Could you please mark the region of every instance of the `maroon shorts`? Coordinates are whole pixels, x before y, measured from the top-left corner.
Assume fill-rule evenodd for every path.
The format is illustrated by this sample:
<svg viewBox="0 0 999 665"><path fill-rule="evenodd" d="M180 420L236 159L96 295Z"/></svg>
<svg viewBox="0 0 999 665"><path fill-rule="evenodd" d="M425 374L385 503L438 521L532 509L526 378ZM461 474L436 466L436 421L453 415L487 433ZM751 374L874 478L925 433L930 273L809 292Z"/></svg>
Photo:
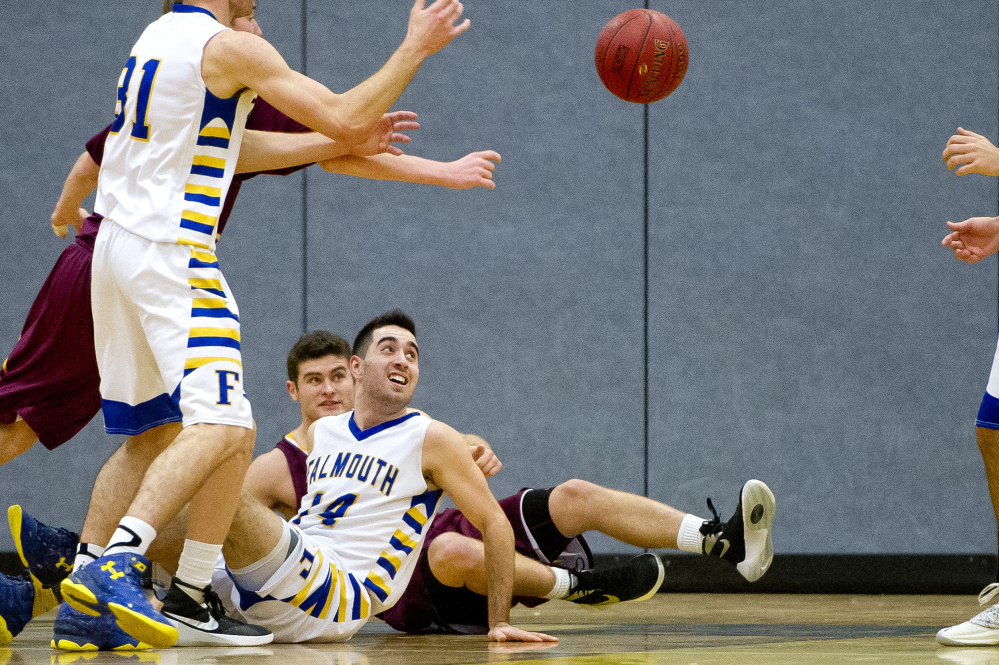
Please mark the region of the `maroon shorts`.
<svg viewBox="0 0 999 665"><path fill-rule="evenodd" d="M396 604L378 616L396 630L413 633L440 632L468 634L484 634L488 632L488 611L487 598L463 588L446 587L432 575L427 558L428 546L441 533L455 533L481 540L481 534L460 511L452 508L444 511L435 518L423 545L420 558L405 592ZM547 564L546 558L537 547L532 531L538 526L526 524L522 509L522 496L531 489L525 488L514 495L499 501L514 531L516 552ZM589 568L593 566L592 555L582 536L566 540L553 565L574 569ZM513 597L513 605L520 603L531 608L548 601L544 598Z"/></svg>
<svg viewBox="0 0 999 665"><path fill-rule="evenodd" d="M12 424L19 415L38 436L41 443L51 450L66 442L81 430L101 409L100 381L94 348L90 285L93 240L96 235L98 224L88 220L73 244L63 251L30 309L20 337L0 371L0 424Z"/></svg>

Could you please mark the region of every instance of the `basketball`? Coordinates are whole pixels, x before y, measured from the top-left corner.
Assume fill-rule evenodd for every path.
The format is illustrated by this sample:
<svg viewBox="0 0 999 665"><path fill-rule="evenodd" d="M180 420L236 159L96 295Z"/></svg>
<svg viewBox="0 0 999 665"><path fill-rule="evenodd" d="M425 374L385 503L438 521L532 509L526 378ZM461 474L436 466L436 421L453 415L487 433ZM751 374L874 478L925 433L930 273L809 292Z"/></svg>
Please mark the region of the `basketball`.
<svg viewBox="0 0 999 665"><path fill-rule="evenodd" d="M598 38L595 50L595 66L601 81L610 92L628 102L647 104L657 101L671 94L683 80L688 64L688 46L682 30L670 17L658 11L647 9L633 9L621 13L606 24Z"/></svg>

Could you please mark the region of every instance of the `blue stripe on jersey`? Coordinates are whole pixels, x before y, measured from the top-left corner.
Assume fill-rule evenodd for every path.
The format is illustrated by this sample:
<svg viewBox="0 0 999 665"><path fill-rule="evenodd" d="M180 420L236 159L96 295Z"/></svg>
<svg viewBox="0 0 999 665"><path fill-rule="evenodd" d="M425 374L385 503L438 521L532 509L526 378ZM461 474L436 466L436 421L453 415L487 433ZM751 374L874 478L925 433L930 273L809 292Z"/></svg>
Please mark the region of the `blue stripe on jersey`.
<svg viewBox="0 0 999 665"><path fill-rule="evenodd" d="M239 321L239 317L226 308L192 308L192 317L219 318L230 318Z"/></svg>
<svg viewBox="0 0 999 665"><path fill-rule="evenodd" d="M361 589L356 579L352 574L348 574L349 580L353 588L354 595L353 596L353 604L351 614L351 620L358 620L362 618L361 613Z"/></svg>
<svg viewBox="0 0 999 665"><path fill-rule="evenodd" d="M379 599L380 601L384 602L388 596L387 591L383 589L369 579L365 579L363 583L365 587L372 591Z"/></svg>
<svg viewBox="0 0 999 665"><path fill-rule="evenodd" d="M179 227L209 235L214 234L214 226L203 224L186 219L182 219ZM189 193L185 195L185 200L203 202L213 200L217 202L219 199L214 199L201 195ZM210 266L219 267L217 262ZM193 259L190 267L198 267L193 265L194 261ZM206 264L199 267L210 267Z"/></svg>
<svg viewBox="0 0 999 665"><path fill-rule="evenodd" d="M384 568L389 574L390 578L394 579L397 572L397 569L393 562L384 557L380 557L376 563Z"/></svg>
<svg viewBox="0 0 999 665"><path fill-rule="evenodd" d="M191 174L197 175L201 175L216 178L222 178L225 173L224 169L202 165L193 165L191 169Z"/></svg>
<svg viewBox="0 0 999 665"><path fill-rule="evenodd" d="M401 423L415 416L420 415L418 412L411 412L399 418L382 423L366 430L361 430L354 420L354 415L352 412L348 422L349 429L357 441L362 441L378 433Z"/></svg>
<svg viewBox="0 0 999 665"><path fill-rule="evenodd" d="M217 260L213 262L204 262L193 258L189 260L189 268L219 268L219 264ZM183 228L183 223L181 225Z"/></svg>
<svg viewBox="0 0 999 665"><path fill-rule="evenodd" d="M102 407L104 415L105 427L108 434L119 434L129 436L134 436L160 425L172 422L179 422L183 419L179 406L179 385L172 396L165 393L137 405L132 405L119 401L102 399Z"/></svg>
<svg viewBox="0 0 999 665"><path fill-rule="evenodd" d="M191 286L191 290L199 290L219 296L224 298L226 295L222 290L210 288L199 287L195 286Z"/></svg>
<svg viewBox="0 0 999 665"><path fill-rule="evenodd" d="M178 13L192 13L199 12L207 14L217 20L213 13L206 9L180 3L174 3L172 9L173 12Z"/></svg>
<svg viewBox="0 0 999 665"><path fill-rule="evenodd" d="M999 430L999 399L986 392L983 397L977 417L976 426L988 429Z"/></svg>
<svg viewBox="0 0 999 665"><path fill-rule="evenodd" d="M208 136L200 135L197 140L197 145L215 147L223 149L228 149L229 145L229 139L222 137Z"/></svg>
<svg viewBox="0 0 999 665"><path fill-rule="evenodd" d="M225 337L191 337L188 342L188 348L203 347L224 347L240 349L240 341Z"/></svg>
<svg viewBox="0 0 999 665"><path fill-rule="evenodd" d="M186 192L183 200L199 203L210 206L218 206L221 200L220 197L213 197L203 194ZM183 220L181 224L182 227L200 231L204 233L211 233L211 227ZM202 227L210 229L209 231L202 231L198 227ZM194 227L186 226L193 223Z"/></svg>

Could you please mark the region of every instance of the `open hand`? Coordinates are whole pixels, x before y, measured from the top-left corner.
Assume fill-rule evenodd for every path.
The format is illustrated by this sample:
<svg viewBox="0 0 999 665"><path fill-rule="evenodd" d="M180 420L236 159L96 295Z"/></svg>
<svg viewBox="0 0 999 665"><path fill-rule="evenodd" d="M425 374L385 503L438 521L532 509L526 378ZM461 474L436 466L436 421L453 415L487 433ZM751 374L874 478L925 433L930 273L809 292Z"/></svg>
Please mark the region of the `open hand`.
<svg viewBox="0 0 999 665"><path fill-rule="evenodd" d="M400 132L420 129L420 124L414 120L418 117L417 113L406 111L395 111L385 114L371 127L368 138L363 142L352 147L350 153L360 156L367 156L384 153L396 155L402 155L404 151L392 144L397 143L409 143L412 138Z"/></svg>

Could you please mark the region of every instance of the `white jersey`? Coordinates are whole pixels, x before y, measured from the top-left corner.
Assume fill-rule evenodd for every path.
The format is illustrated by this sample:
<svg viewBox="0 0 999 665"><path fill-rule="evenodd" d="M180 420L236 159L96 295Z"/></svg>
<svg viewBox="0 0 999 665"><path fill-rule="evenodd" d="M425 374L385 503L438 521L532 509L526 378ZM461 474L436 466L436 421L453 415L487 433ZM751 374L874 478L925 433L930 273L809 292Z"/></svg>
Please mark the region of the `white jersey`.
<svg viewBox="0 0 999 665"><path fill-rule="evenodd" d="M422 470L422 453L425 433L432 420L420 413L412 413L361 432L354 420L352 411L341 415L322 418L315 425L313 450L307 461L308 492L303 499L299 515L292 521L324 549L335 552L341 566L366 591L371 603L370 614L376 614L393 605L404 592L418 559L422 544L441 501L442 491L428 489Z"/></svg>
<svg viewBox="0 0 999 665"><path fill-rule="evenodd" d="M105 145L104 160L100 171L95 211L134 234L149 241L187 245L214 251L218 219L234 173L246 121L254 95L246 90L228 99L219 99L207 90L201 74L203 51L209 40L226 29L206 9L190 6L179 6L147 27L135 45L119 81L115 119Z"/></svg>

